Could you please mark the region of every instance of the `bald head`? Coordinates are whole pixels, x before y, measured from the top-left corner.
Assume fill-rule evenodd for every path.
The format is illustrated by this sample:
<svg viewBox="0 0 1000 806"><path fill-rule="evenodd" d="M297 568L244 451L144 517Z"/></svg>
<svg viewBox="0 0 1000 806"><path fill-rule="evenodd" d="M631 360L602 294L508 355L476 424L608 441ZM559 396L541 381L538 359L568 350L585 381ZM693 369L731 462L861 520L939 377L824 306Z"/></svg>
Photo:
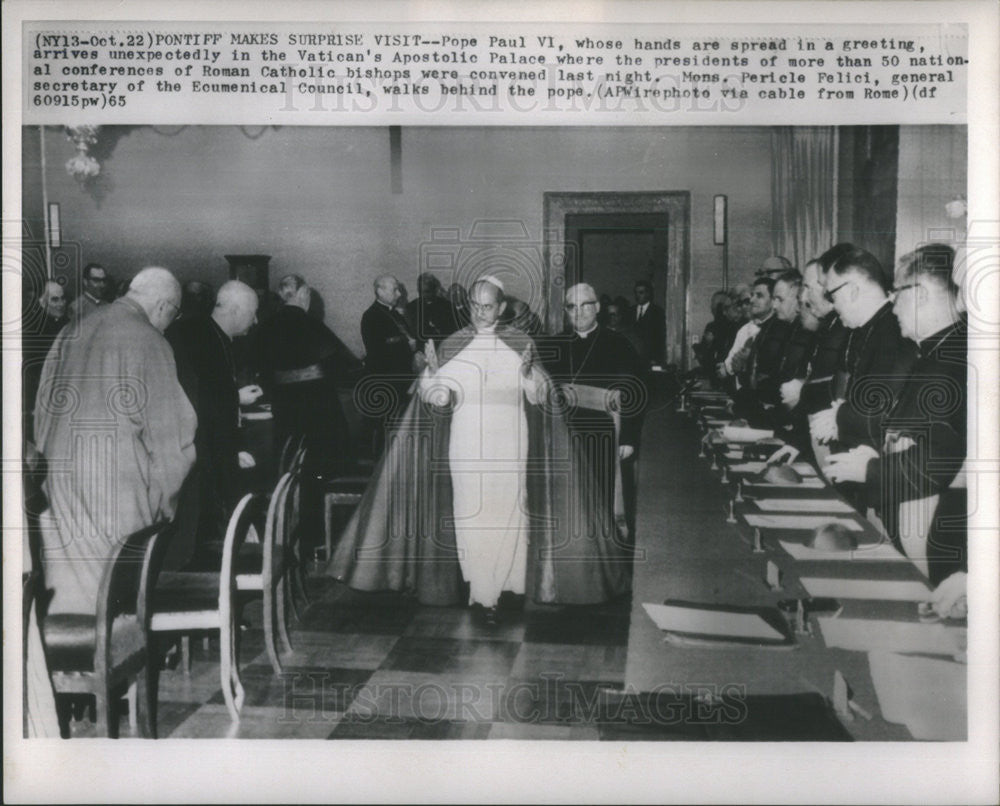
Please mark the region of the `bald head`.
<svg viewBox="0 0 1000 806"><path fill-rule="evenodd" d="M593 287L586 283L578 283L568 289L565 295L565 309L568 320L575 331L582 334L590 332L596 326L600 305L597 295Z"/></svg>
<svg viewBox="0 0 1000 806"><path fill-rule="evenodd" d="M232 338L245 334L255 322L259 301L256 293L249 285L237 280L233 280L226 283L219 289L212 317L223 331Z"/></svg>
<svg viewBox="0 0 1000 806"><path fill-rule="evenodd" d="M386 274L376 278L373 284L374 292L377 300L383 304L391 308L396 304L400 297L401 293L398 281L394 276Z"/></svg>
<svg viewBox="0 0 1000 806"><path fill-rule="evenodd" d="M148 267L141 270L131 281L126 297L139 304L146 313L154 327L163 332L175 318L180 309L181 297L181 286L171 272L162 267Z"/></svg>
<svg viewBox="0 0 1000 806"><path fill-rule="evenodd" d="M65 315L66 299L64 288L57 282L53 281L47 281L39 299L39 303L47 315L56 319L60 319Z"/></svg>

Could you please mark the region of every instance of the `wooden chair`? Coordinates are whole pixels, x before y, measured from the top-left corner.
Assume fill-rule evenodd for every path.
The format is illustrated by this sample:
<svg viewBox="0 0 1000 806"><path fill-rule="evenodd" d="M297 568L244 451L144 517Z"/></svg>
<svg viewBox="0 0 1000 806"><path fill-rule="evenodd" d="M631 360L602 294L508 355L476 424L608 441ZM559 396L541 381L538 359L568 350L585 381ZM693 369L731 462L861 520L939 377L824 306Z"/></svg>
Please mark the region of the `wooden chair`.
<svg viewBox="0 0 1000 806"><path fill-rule="evenodd" d="M271 496L264 524L264 537L261 543L245 543L235 555L235 588L242 594L259 592L262 597L265 648L276 675L283 673L275 635L280 638L285 652L292 652L292 647L287 631L285 601L288 595L287 578L291 565L288 558L288 495L297 482L297 477L290 472L280 478Z"/></svg>
<svg viewBox="0 0 1000 806"><path fill-rule="evenodd" d="M157 524L132 534L119 544L110 558L102 578L95 614L59 613L45 616L41 628L47 662L56 695L89 694L95 696L97 734L101 737L118 737L117 720L115 716L116 692L124 686L135 685L129 722L134 722L143 736L155 736L155 724L152 720L148 680L151 669L148 650L149 603L152 550L169 524ZM68 725L62 718L64 735L68 735Z"/></svg>
<svg viewBox="0 0 1000 806"><path fill-rule="evenodd" d="M153 596L150 628L153 634L215 630L220 630L220 681L226 705L234 722L238 720L244 697L238 666L238 571L239 559L247 542L264 529L263 518L265 498L248 494L240 500L230 518L224 538L221 568L219 572L165 572L159 575ZM155 703L156 681L154 677L152 689Z"/></svg>

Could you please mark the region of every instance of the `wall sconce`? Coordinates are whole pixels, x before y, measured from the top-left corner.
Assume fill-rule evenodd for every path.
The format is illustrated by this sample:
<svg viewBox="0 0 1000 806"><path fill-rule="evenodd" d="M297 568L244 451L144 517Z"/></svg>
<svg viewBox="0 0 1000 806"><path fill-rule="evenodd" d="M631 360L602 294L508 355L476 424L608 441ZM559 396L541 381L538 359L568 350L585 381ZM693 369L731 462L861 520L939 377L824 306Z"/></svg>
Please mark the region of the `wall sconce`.
<svg viewBox="0 0 1000 806"><path fill-rule="evenodd" d="M88 149L97 142L100 126L83 125L79 126L66 126L67 137L74 145L77 153L67 161L65 166L68 174L82 184L100 173L100 165L96 159L88 153Z"/></svg>
<svg viewBox="0 0 1000 806"><path fill-rule="evenodd" d="M726 243L727 229L727 196L723 195L716 195L714 198L714 245L722 245Z"/></svg>
<svg viewBox="0 0 1000 806"><path fill-rule="evenodd" d="M61 248L61 232L60 209L59 203L48 203L48 210L47 224L48 234L48 241L51 248Z"/></svg>

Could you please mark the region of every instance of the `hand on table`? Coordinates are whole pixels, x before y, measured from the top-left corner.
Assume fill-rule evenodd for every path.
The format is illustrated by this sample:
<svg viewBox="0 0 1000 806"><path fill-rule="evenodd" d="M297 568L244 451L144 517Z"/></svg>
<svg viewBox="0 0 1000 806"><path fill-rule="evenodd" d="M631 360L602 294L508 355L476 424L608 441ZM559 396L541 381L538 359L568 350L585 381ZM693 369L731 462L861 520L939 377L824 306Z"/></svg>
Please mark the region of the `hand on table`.
<svg viewBox="0 0 1000 806"><path fill-rule="evenodd" d="M256 467L256 462L252 455L245 451L240 451L238 455L238 461L241 469L250 469Z"/></svg>
<svg viewBox="0 0 1000 806"><path fill-rule="evenodd" d="M862 483L866 480L868 462L878 457L878 453L872 448L868 446L859 446L846 452L830 455L826 463L822 469L825 476L833 483L855 482Z"/></svg>
<svg viewBox="0 0 1000 806"><path fill-rule="evenodd" d="M262 388L256 384L250 384L240 388L238 393L239 395L239 404L242 406L248 406L254 404L263 394Z"/></svg>
<svg viewBox="0 0 1000 806"><path fill-rule="evenodd" d="M766 462L767 465L775 465L794 462L801 452L794 447L786 444L768 458Z"/></svg>
<svg viewBox="0 0 1000 806"><path fill-rule="evenodd" d="M804 381L800 379L793 379L781 385L779 390L782 402L786 408L791 409L795 408L799 402Z"/></svg>
<svg viewBox="0 0 1000 806"><path fill-rule="evenodd" d="M809 420L810 430L813 437L821 444L825 444L836 439L839 434L836 418L839 407L843 401L836 401L833 406L810 416Z"/></svg>

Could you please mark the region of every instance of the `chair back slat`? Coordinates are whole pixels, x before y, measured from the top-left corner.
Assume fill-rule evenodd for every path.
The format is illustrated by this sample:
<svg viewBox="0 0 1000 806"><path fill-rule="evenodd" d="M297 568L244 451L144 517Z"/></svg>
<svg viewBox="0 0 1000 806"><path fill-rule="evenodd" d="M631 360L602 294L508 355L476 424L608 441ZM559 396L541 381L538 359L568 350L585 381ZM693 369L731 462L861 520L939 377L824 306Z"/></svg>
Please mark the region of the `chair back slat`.
<svg viewBox="0 0 1000 806"><path fill-rule="evenodd" d="M111 639L114 620L120 615L138 615L140 589L146 596L148 587L144 585L144 574L150 572L153 550L158 537L170 527L170 522L161 522L135 532L120 542L107 563L99 590L97 603L94 669L96 675L105 675L111 668Z"/></svg>
<svg viewBox="0 0 1000 806"><path fill-rule="evenodd" d="M242 547L247 541L252 530L266 533L266 526L262 517L264 498L260 495L248 493L238 503L229 519L223 545L219 590L219 606L221 615L225 619L232 610L236 586L236 559Z"/></svg>

